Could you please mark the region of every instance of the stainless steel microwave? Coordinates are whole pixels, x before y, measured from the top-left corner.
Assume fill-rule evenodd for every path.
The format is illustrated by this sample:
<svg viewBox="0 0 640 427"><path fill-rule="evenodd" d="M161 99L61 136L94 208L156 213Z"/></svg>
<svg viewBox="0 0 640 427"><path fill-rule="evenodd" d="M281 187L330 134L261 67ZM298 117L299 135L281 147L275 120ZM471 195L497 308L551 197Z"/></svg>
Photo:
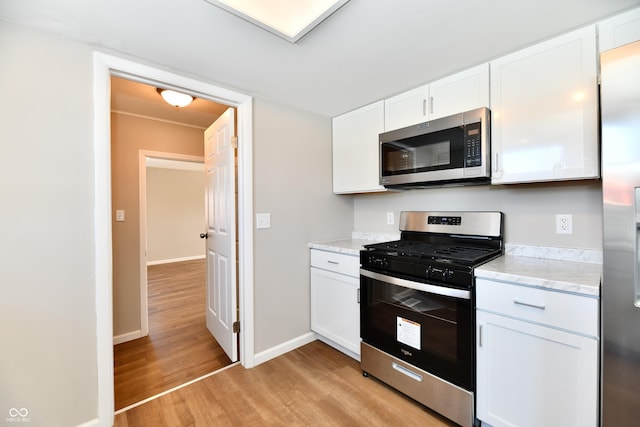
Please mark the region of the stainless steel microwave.
<svg viewBox="0 0 640 427"><path fill-rule="evenodd" d="M480 108L380 134L379 139L380 145L379 158L380 184L390 189L416 188L450 184L475 184L488 183L490 179L490 109Z"/></svg>

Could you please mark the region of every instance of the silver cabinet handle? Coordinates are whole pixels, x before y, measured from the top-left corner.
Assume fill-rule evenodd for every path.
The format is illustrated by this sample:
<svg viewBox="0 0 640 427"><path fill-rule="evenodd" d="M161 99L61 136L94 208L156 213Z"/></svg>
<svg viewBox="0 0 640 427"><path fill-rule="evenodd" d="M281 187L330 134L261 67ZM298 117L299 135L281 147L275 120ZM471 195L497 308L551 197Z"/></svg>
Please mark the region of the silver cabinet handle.
<svg viewBox="0 0 640 427"><path fill-rule="evenodd" d="M361 299L360 294L361 296L360 289L359 287L357 290L357 303L360 304Z"/></svg>
<svg viewBox="0 0 640 427"><path fill-rule="evenodd" d="M482 335L483 333L483 324L479 325L479 333L478 331L479 339L479 347L482 347L483 345Z"/></svg>
<svg viewBox="0 0 640 427"><path fill-rule="evenodd" d="M434 112L434 98L432 95L430 98L430 114L433 114Z"/></svg>
<svg viewBox="0 0 640 427"><path fill-rule="evenodd" d="M426 101L427 103L426 99L423 99L422 108L423 106L423 116L427 116L426 105Z"/></svg>
<svg viewBox="0 0 640 427"><path fill-rule="evenodd" d="M494 170L496 173L499 172L499 153L496 153L495 156L495 163Z"/></svg>
<svg viewBox="0 0 640 427"><path fill-rule="evenodd" d="M529 303L517 300L512 301L514 302L514 304L530 307L539 309L544 310L546 309L546 306L537 304Z"/></svg>
<svg viewBox="0 0 640 427"><path fill-rule="evenodd" d="M339 265L339 262L330 260L328 260L327 263L335 265Z"/></svg>

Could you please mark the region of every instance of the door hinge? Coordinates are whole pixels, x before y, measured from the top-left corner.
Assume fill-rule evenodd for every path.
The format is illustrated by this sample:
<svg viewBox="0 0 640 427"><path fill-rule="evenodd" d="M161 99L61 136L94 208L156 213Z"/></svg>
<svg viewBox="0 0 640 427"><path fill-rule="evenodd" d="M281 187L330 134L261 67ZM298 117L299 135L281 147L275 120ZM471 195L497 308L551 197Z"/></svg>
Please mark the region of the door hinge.
<svg viewBox="0 0 640 427"><path fill-rule="evenodd" d="M238 137L236 136L232 136L231 139L231 144L236 150L238 147Z"/></svg>
<svg viewBox="0 0 640 427"><path fill-rule="evenodd" d="M233 333L240 333L240 321L237 321L233 323L232 327Z"/></svg>

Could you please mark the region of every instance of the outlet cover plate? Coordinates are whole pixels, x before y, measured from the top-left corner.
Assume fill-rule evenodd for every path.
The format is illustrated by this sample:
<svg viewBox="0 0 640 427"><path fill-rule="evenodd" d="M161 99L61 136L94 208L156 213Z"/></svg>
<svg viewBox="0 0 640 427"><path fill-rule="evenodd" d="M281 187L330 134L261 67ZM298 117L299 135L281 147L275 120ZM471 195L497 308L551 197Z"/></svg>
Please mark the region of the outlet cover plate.
<svg viewBox="0 0 640 427"><path fill-rule="evenodd" d="M556 234L573 234L572 215L568 214L556 214Z"/></svg>

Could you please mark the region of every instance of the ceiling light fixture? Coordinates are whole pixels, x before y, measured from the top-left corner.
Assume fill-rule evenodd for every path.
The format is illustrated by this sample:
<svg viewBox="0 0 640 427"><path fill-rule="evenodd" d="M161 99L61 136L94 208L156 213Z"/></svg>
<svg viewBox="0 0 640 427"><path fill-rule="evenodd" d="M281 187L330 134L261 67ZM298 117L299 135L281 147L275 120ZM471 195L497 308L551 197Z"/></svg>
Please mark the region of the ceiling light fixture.
<svg viewBox="0 0 640 427"><path fill-rule="evenodd" d="M350 0L271 0L267 2L263 0L204 0L245 20L277 35L294 44L306 34Z"/></svg>
<svg viewBox="0 0 640 427"><path fill-rule="evenodd" d="M175 107L184 107L190 104L194 100L193 96L175 91L174 90L157 88L158 92L167 103Z"/></svg>

